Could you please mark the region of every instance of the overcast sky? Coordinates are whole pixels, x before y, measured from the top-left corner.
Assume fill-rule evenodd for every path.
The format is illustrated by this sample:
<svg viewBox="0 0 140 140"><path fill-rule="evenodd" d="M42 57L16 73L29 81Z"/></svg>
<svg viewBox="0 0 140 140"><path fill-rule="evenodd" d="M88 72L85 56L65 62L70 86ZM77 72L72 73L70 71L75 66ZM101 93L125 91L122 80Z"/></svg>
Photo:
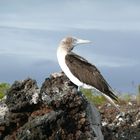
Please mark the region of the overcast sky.
<svg viewBox="0 0 140 140"><path fill-rule="evenodd" d="M66 36L71 35L76 37L93 41L92 45L77 47L74 51L96 65L113 88L121 92L135 93L138 84L140 84L140 8L140 0L58 0L11 0L0 0L0 82L7 82L12 83L16 80L21 80L30 77L37 80L40 85L51 73L60 71L60 67L58 65L56 55L56 50L61 39Z"/></svg>

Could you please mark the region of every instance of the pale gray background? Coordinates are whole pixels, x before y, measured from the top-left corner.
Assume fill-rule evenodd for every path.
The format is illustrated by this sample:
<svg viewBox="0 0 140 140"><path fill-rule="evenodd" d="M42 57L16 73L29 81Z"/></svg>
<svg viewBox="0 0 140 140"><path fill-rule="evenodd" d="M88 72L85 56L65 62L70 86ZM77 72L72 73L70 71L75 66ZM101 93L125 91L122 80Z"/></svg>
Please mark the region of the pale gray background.
<svg viewBox="0 0 140 140"><path fill-rule="evenodd" d="M98 67L111 86L119 91L123 92L136 93L136 87L140 82L140 31L140 0L0 0L0 82L7 82L11 83L16 80L21 80L27 77L31 77L37 80L40 85L44 80L47 77L53 72L61 71L57 63L56 50L59 42L64 36L70 35L93 41L93 45L79 46L74 51L83 56Z"/></svg>

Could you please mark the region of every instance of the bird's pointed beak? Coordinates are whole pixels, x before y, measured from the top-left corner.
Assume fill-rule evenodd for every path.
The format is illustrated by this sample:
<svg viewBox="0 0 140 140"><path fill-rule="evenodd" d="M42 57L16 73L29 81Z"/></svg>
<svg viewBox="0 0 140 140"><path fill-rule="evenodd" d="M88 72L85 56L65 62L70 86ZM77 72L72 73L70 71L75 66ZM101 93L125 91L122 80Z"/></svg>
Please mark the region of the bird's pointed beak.
<svg viewBox="0 0 140 140"><path fill-rule="evenodd" d="M76 43L77 45L82 44L84 44L93 43L89 40L77 39Z"/></svg>

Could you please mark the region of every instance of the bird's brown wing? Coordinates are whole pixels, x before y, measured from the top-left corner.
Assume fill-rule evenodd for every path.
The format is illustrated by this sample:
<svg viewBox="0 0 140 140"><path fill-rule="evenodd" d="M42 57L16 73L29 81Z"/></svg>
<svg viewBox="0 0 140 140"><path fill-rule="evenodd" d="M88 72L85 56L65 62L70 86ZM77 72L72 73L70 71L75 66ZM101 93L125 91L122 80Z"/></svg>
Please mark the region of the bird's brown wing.
<svg viewBox="0 0 140 140"><path fill-rule="evenodd" d="M99 71L95 66L91 64L85 59L74 53L70 53L68 54L67 54L65 58L67 66L68 66L70 70L74 75L75 76L82 82L88 84L86 85L90 85L94 87L103 93L115 100L117 100L117 96L112 93L114 92L110 91L110 87L109 85L103 77Z"/></svg>

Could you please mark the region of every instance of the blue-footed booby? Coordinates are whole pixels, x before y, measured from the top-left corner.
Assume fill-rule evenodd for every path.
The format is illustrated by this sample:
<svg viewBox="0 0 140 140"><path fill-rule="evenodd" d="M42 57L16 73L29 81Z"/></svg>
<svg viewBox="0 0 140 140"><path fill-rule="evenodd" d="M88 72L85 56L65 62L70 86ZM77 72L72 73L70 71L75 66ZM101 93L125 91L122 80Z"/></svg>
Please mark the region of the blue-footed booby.
<svg viewBox="0 0 140 140"><path fill-rule="evenodd" d="M73 37L67 37L63 39L62 39L57 50L57 58L60 66L62 70L71 81L72 82L79 87L81 87L89 89L93 89L99 92L113 105L119 110L119 109L113 100L118 100L118 98L114 93L113 89L112 89L96 67L96 66L90 63L85 59L82 57L78 55L71 51L75 48L74 47L80 44L85 44L90 43L92 42L88 40L84 40Z"/></svg>

